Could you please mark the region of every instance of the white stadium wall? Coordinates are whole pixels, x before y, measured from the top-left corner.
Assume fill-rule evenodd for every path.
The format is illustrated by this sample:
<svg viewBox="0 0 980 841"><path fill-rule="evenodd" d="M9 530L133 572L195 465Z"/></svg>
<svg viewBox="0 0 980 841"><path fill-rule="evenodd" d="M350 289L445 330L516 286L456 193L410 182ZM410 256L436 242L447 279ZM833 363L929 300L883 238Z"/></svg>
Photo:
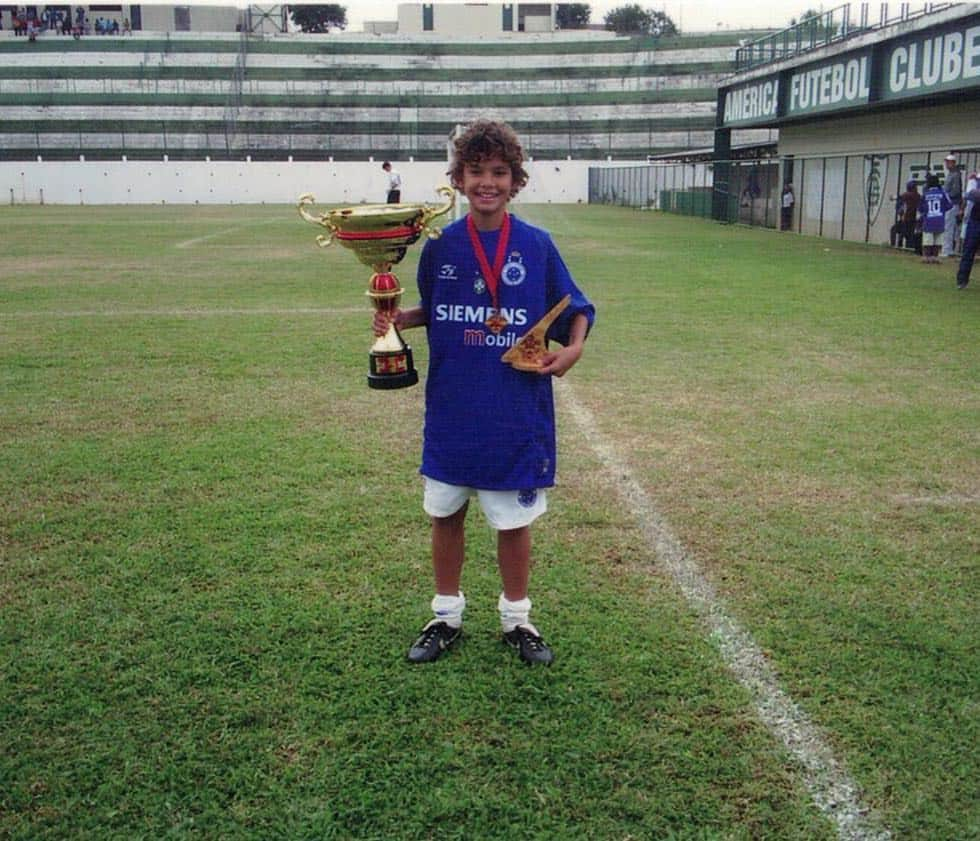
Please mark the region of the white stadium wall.
<svg viewBox="0 0 980 841"><path fill-rule="evenodd" d="M306 191L315 194L318 203L333 205L384 202L387 182L379 161L365 162L139 161L84 161L0 162L0 201L12 204L220 204L253 203L290 204ZM527 166L531 179L516 201L534 203L585 203L588 199L588 171L597 161L531 161ZM393 162L403 179L402 201L411 202L436 202L435 187L448 183L446 162Z"/></svg>

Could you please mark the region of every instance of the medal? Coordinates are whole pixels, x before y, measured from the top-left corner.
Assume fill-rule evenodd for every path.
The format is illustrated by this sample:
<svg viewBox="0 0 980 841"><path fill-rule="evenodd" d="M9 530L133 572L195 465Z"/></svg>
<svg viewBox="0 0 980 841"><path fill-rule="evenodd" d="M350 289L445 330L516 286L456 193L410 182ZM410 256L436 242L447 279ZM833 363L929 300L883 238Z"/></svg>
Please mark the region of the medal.
<svg viewBox="0 0 980 841"><path fill-rule="evenodd" d="M471 215L467 215L467 229L473 250L487 286L491 294L493 313L486 319L485 324L493 333L498 334L509 324L508 320L500 313L498 297L498 285L509 240L510 228L510 215L505 213L501 227L493 264L491 268Z"/></svg>
<svg viewBox="0 0 980 841"><path fill-rule="evenodd" d="M500 313L496 311L486 319L485 324L494 334L498 334L510 323Z"/></svg>

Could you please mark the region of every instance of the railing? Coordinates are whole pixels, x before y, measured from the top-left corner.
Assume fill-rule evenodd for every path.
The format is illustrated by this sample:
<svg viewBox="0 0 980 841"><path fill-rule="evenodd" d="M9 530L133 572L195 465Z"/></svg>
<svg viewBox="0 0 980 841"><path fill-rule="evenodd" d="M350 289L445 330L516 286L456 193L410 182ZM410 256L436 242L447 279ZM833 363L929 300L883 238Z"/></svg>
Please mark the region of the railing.
<svg viewBox="0 0 980 841"><path fill-rule="evenodd" d="M898 3L898 12L893 14L888 3L880 3L876 21L869 9L869 3L860 3L856 19L852 18L852 7L857 4L848 3L810 17L783 30L760 38L736 49L736 66L738 71L773 63L900 22L910 20L945 9L958 4L952 3L927 3L918 8L913 8L911 3Z"/></svg>

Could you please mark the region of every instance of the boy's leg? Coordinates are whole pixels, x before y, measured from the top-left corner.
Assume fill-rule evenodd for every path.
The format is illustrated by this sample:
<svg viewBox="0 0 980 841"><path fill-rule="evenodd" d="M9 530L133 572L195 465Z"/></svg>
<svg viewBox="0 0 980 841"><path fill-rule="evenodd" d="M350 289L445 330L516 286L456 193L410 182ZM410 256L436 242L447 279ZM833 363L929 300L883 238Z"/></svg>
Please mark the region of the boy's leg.
<svg viewBox="0 0 980 841"><path fill-rule="evenodd" d="M504 596L511 601L520 601L527 598L530 569L530 553L531 547L530 526L525 526L515 529L498 531L497 543L498 551L498 561L503 587Z"/></svg>
<svg viewBox="0 0 980 841"><path fill-rule="evenodd" d="M446 516L437 516L431 513L431 550L436 592L431 604L434 616L426 625L407 653L411 662L433 662L460 636L465 599L460 587L461 574L465 555L465 519L468 507L463 490L444 486L427 486L426 509L431 509L444 504L451 506L456 504L451 498L453 491L459 491L458 498L465 500L456 511Z"/></svg>
<svg viewBox="0 0 980 841"><path fill-rule="evenodd" d="M498 605L505 642L517 650L522 660L532 664L537 663L548 665L553 661L553 653L529 619L532 602L527 596L530 571L530 556L531 542L529 525L520 528L498 531L498 560L503 586Z"/></svg>
<svg viewBox="0 0 980 841"><path fill-rule="evenodd" d="M468 501L456 512L446 517L432 517L432 562L437 595L456 595L459 591L462 569L465 557L465 519L468 508Z"/></svg>

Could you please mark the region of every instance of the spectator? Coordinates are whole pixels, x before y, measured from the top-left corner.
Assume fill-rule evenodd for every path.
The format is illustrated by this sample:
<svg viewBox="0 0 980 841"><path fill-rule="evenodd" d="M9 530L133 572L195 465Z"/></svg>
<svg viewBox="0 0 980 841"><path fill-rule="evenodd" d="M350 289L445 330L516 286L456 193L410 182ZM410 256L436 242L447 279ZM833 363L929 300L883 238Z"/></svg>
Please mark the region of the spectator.
<svg viewBox="0 0 980 841"><path fill-rule="evenodd" d="M939 186L939 178L931 173L927 178L925 192L920 202L920 215L922 219L922 244L923 254L922 263L941 263L939 253L943 240L945 228L945 221L952 204L944 189Z"/></svg>
<svg viewBox="0 0 980 841"><path fill-rule="evenodd" d="M962 242L962 254L957 275L957 288L964 291L968 284L980 238L980 185L975 174L968 183L968 188L965 194L966 203L965 218L965 232Z"/></svg>
<svg viewBox="0 0 980 841"><path fill-rule="evenodd" d="M792 183L788 180L783 187L781 199L781 230L790 230L792 227L793 215L793 211L795 203L795 194Z"/></svg>
<svg viewBox="0 0 980 841"><path fill-rule="evenodd" d="M963 217L961 229L959 233L961 244L965 239L968 225L968 221L975 203L967 198L967 194L980 187L980 174L974 170L967 177L967 182L964 191L964 196Z"/></svg>
<svg viewBox="0 0 980 841"><path fill-rule="evenodd" d="M957 228L962 198L962 179L955 155L951 153L943 160L947 173L943 187L952 205L946 216L941 257L951 256L955 253L957 244Z"/></svg>
<svg viewBox="0 0 980 841"><path fill-rule="evenodd" d="M401 190L400 192L401 181L400 174L392 168L391 163L385 160L381 167L388 174L388 188L386 201L390 204L400 202Z"/></svg>
<svg viewBox="0 0 980 841"><path fill-rule="evenodd" d="M921 196L917 189L917 182L912 178L906 185L906 191L898 197L897 214L897 219L891 233L891 246L896 247L915 248L917 253L921 253L921 246L918 242L915 232L917 216L921 200Z"/></svg>

